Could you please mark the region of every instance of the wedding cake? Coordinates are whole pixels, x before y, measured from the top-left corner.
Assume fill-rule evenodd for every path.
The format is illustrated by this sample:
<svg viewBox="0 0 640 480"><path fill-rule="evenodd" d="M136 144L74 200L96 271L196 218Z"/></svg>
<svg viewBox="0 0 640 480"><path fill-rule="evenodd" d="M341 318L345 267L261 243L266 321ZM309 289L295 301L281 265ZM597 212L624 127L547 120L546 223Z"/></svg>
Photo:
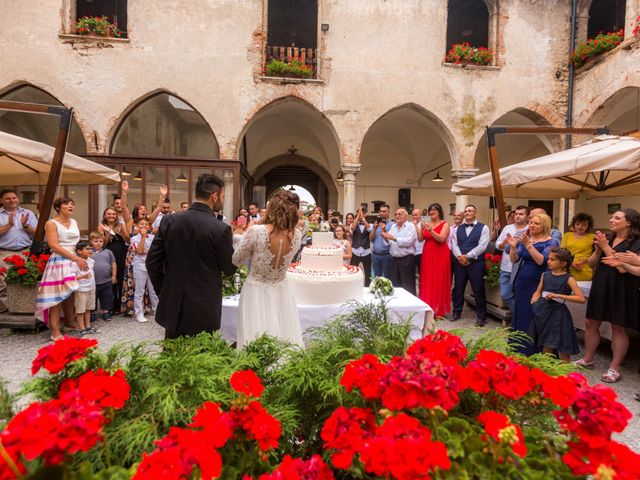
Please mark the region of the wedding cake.
<svg viewBox="0 0 640 480"><path fill-rule="evenodd" d="M300 262L290 266L287 275L298 304L311 305L342 304L349 300L360 300L363 294L364 278L362 270L356 266L344 266L343 261L343 249L334 245L332 232L313 232L312 237L312 245L304 247L301 254Z"/></svg>

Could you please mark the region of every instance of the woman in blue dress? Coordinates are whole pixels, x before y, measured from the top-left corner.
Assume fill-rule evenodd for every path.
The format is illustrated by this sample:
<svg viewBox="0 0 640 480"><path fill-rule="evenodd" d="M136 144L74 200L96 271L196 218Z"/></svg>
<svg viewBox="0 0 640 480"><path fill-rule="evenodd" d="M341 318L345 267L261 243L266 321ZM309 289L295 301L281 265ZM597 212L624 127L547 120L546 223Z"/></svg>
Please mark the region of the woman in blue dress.
<svg viewBox="0 0 640 480"><path fill-rule="evenodd" d="M528 229L521 234L515 236L507 235L507 242L511 246L510 257L513 263L520 262L516 275L513 289L514 293L515 306L512 318L512 330L528 333L534 315L531 303L531 299L539 284L543 273L547 270L547 262L549 253L552 248L559 246L558 241L551 238L551 218L545 214L535 214L530 217ZM516 350L525 355L530 355L541 352L542 348L530 342L525 345L516 345Z"/></svg>

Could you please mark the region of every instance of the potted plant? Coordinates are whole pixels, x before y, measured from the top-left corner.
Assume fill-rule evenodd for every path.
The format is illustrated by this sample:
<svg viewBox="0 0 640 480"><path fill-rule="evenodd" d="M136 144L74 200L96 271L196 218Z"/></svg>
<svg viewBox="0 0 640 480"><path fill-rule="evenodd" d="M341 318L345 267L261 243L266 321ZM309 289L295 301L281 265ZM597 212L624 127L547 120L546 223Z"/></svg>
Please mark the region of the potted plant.
<svg viewBox="0 0 640 480"><path fill-rule="evenodd" d="M280 60L275 58L271 58L266 65L265 70L266 75L270 77L281 77L304 78L311 78L315 76L315 72L314 68L307 65L297 57L289 57L285 60Z"/></svg>
<svg viewBox="0 0 640 480"><path fill-rule="evenodd" d="M38 256L30 255L27 250L21 254L17 254L7 258L3 261L9 266L0 268L0 275L4 275L7 288L7 301L10 313L34 313L36 304L35 300L37 293L37 288L50 255L42 254Z"/></svg>
<svg viewBox="0 0 640 480"><path fill-rule="evenodd" d="M78 19L73 29L74 33L78 35L86 35L106 37L114 37L121 38L122 33L115 24L110 23L107 16L97 17L89 16L85 16L79 19Z"/></svg>
<svg viewBox="0 0 640 480"><path fill-rule="evenodd" d="M459 64L484 65L482 66L490 65L493 61L493 54L491 50L484 47L473 47L467 42L462 43L453 44L450 49L445 58L445 62Z"/></svg>
<svg viewBox="0 0 640 480"><path fill-rule="evenodd" d="M508 308L504 302L500 293L500 268L502 257L500 254L485 253L485 265L486 269L485 280L485 287L486 301L501 308Z"/></svg>
<svg viewBox="0 0 640 480"><path fill-rule="evenodd" d="M576 48L571 55L571 60L575 67L575 68L579 68L589 61L603 53L611 50L621 44L624 39L624 30L620 30L615 32L601 33L594 38L578 44Z"/></svg>

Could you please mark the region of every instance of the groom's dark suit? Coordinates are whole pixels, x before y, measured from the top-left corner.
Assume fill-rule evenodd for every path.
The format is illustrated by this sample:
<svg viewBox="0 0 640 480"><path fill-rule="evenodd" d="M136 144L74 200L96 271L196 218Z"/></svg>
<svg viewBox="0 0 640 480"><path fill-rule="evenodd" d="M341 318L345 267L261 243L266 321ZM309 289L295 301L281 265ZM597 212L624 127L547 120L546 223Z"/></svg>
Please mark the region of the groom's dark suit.
<svg viewBox="0 0 640 480"><path fill-rule="evenodd" d="M222 304L221 281L221 273L232 274L236 269L231 260L233 252L231 228L215 218L211 209L204 203L194 202L188 210L163 217L162 221L147 256L146 264L149 277L159 298L159 303L156 314L156 322L166 329L166 338L173 338L183 335L194 335L204 331L211 332L220 329Z"/></svg>

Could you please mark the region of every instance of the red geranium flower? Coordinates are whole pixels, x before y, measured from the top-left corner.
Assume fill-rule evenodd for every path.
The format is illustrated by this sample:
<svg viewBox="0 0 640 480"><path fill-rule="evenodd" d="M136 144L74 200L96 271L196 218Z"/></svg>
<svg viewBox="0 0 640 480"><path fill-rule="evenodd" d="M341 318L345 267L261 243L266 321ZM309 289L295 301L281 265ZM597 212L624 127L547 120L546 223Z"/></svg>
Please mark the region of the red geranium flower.
<svg viewBox="0 0 640 480"><path fill-rule="evenodd" d="M517 425L511 424L508 416L492 411L485 411L476 418L484 427L490 438L499 443L504 443L510 445L514 453L522 457L526 457L527 448L524 442L524 437L521 428Z"/></svg>
<svg viewBox="0 0 640 480"><path fill-rule="evenodd" d="M263 405L257 401L252 401L245 407L232 407L231 411L231 415L234 425L244 430L248 437L257 441L262 450L266 451L272 448L277 448L279 439L282 431L280 422L266 411Z"/></svg>
<svg viewBox="0 0 640 480"><path fill-rule="evenodd" d="M98 344L97 340L93 339L71 338L65 338L40 349L37 356L32 363L32 375L34 375L43 367L52 374L56 374L66 367L67 364L84 356L88 349Z"/></svg>
<svg viewBox="0 0 640 480"><path fill-rule="evenodd" d="M260 378L250 369L249 370L237 371L231 377L230 382L231 386L235 391L252 397L259 398L264 390L264 387Z"/></svg>
<svg viewBox="0 0 640 480"><path fill-rule="evenodd" d="M351 392L354 388L358 388L366 399L377 399L382 395L383 391L382 377L386 373L387 369L386 365L382 364L375 355L369 354L364 354L361 359L353 361L346 365L340 383L347 391Z"/></svg>
<svg viewBox="0 0 640 480"><path fill-rule="evenodd" d="M94 402L103 408L109 408L120 409L124 406L130 395L130 387L125 378L125 374L122 370L118 370L112 375L102 369L94 371L90 371L84 374L76 380L72 379L68 379L62 384L59 396L63 399L70 397L81 397L88 401Z"/></svg>
<svg viewBox="0 0 640 480"><path fill-rule="evenodd" d="M325 422L321 432L321 437L324 441L325 448L335 450L331 458L333 465L337 468L346 469L350 467L353 460L353 456L359 451L365 440L371 438L376 425L374 415L370 410L361 408L352 408L338 407Z"/></svg>
<svg viewBox="0 0 640 480"><path fill-rule="evenodd" d="M275 471L270 474L264 474L259 477L259 480L333 480L334 476L332 472L319 455L315 454L308 460L304 461L300 459L295 459L288 455L285 456L281 464L277 467Z"/></svg>
<svg viewBox="0 0 640 480"><path fill-rule="evenodd" d="M18 275L22 276L27 274L28 272L29 271L25 268L19 268L17 271Z"/></svg>

